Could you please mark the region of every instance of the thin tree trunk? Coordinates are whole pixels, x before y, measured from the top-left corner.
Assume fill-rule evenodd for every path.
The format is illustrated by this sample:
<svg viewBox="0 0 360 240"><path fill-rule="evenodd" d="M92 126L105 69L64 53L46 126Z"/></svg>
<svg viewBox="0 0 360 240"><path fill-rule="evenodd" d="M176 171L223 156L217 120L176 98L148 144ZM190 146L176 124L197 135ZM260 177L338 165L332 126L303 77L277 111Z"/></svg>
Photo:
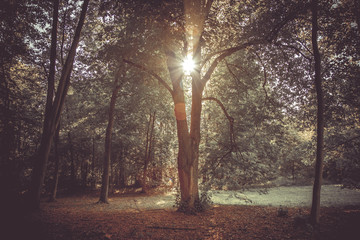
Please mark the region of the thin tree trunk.
<svg viewBox="0 0 360 240"><path fill-rule="evenodd" d="M141 186L142 184L142 192L145 193L146 191L146 183L147 169L148 161L149 143L149 136L151 121L152 115L150 111L150 117L147 125L146 136L145 157L144 155L144 165L142 181Z"/></svg>
<svg viewBox="0 0 360 240"><path fill-rule="evenodd" d="M92 140L92 154L91 171L91 177L92 175L91 182L91 188L94 189L96 188L96 184L95 167L95 137L93 137Z"/></svg>
<svg viewBox="0 0 360 240"><path fill-rule="evenodd" d="M59 173L59 169L60 161L58 149L59 137L60 128L60 124L59 124L56 131L54 143L55 155L55 163L54 176L54 180L49 199L50 202L52 202L56 201L57 190L58 186Z"/></svg>
<svg viewBox="0 0 360 240"><path fill-rule="evenodd" d="M72 193L75 189L76 183L76 173L75 166L74 153L72 145L71 134L72 133L68 132L68 139L70 150L70 179L71 183L70 190Z"/></svg>
<svg viewBox="0 0 360 240"><path fill-rule="evenodd" d="M79 20L71 47L61 74L54 101L48 97L47 101L51 100L51 104L47 102L45 112L45 116L41 141L35 160L32 177L32 181L29 194L29 204L31 208L39 208L40 204L40 198L45 176L49 154L56 128L60 120L61 112L70 82L70 77L75 56L80 37L81 32L88 6L89 0L84 0ZM54 0L54 14L53 19L57 24L58 12L58 0ZM53 32L56 31L55 24L53 24ZM54 38L52 33L52 42L55 42ZM48 87L48 93L53 90ZM55 46L51 47L55 49ZM51 105L51 108L47 106Z"/></svg>
<svg viewBox="0 0 360 240"><path fill-rule="evenodd" d="M142 192L144 192L144 194L147 190L147 181L148 169L148 165L151 160L153 147L153 137L154 133L155 115L156 113L155 110L153 114L150 113L149 124L148 122L147 132L145 154L144 167L142 183Z"/></svg>
<svg viewBox="0 0 360 240"><path fill-rule="evenodd" d="M87 183L88 169L88 159L84 159L83 157L81 167L82 187L85 188L87 187Z"/></svg>
<svg viewBox="0 0 360 240"><path fill-rule="evenodd" d="M102 183L100 195L99 203L109 203L108 200L109 184L110 166L111 150L112 132L114 119L114 115L116 100L121 86L117 85L118 83L118 79L116 76L115 85L112 94L109 109L108 121L108 125L106 129L105 144L105 152L103 168Z"/></svg>
<svg viewBox="0 0 360 240"><path fill-rule="evenodd" d="M125 187L125 176L124 159L124 148L122 144L120 144L120 153L118 162L119 166L119 188L121 188Z"/></svg>
<svg viewBox="0 0 360 240"><path fill-rule="evenodd" d="M317 39L318 26L317 19L318 12L317 10L318 6L317 0L313 0L312 5L312 41L315 63L315 84L317 96L317 143L316 156L315 177L313 189L312 205L311 212L311 221L314 225L319 223L320 211L320 196L322 180L323 164L323 155L324 121L323 115L324 113L324 107L322 86L321 73L321 62L320 53L318 48Z"/></svg>

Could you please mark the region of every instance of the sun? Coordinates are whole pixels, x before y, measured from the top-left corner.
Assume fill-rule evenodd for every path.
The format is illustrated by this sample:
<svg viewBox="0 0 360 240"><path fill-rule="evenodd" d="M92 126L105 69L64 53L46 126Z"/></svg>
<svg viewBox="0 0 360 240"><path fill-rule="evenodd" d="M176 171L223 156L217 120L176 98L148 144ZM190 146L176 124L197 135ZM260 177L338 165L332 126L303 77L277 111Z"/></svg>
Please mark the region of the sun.
<svg viewBox="0 0 360 240"><path fill-rule="evenodd" d="M184 59L182 64L183 70L186 75L190 75L193 70L194 70L195 66L195 64L193 60L191 55L187 55L185 59Z"/></svg>

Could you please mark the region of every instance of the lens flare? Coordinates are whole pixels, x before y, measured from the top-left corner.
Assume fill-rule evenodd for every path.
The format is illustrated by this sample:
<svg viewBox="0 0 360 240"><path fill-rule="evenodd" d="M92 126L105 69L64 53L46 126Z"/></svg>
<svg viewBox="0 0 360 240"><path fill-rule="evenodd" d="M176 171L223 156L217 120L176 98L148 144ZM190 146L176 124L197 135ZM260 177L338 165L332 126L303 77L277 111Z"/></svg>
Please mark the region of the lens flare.
<svg viewBox="0 0 360 240"><path fill-rule="evenodd" d="M184 60L182 65L183 67L184 72L186 75L190 75L193 70L194 70L195 66L195 64L193 60L191 55L188 55Z"/></svg>

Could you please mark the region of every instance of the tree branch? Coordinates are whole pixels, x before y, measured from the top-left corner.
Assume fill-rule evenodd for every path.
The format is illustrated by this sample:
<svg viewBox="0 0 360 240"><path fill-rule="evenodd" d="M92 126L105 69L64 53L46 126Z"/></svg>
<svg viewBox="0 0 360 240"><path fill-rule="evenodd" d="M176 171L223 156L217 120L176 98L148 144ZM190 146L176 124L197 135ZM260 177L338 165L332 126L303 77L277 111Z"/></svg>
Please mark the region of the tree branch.
<svg viewBox="0 0 360 240"><path fill-rule="evenodd" d="M260 64L261 64L263 69L264 79L262 86L263 89L265 94L265 104L263 105L266 105L266 100L268 100L269 99L267 91L265 87L266 87L267 79L267 73L265 64L258 53L256 51L254 52L257 57L259 60Z"/></svg>
<svg viewBox="0 0 360 240"><path fill-rule="evenodd" d="M201 81L204 86L210 78L215 69L220 62L226 57L231 55L236 52L246 48L250 46L259 44L264 43L266 43L266 41L262 39L254 39L254 40L244 43L241 45L224 50L222 52L218 57L217 56L211 65L204 76Z"/></svg>
<svg viewBox="0 0 360 240"><path fill-rule="evenodd" d="M275 45L277 46L284 47L288 48L293 49L303 57L308 60L311 61L312 61L312 59L304 54L300 49L292 45L287 45L283 44L280 42L276 42Z"/></svg>
<svg viewBox="0 0 360 240"><path fill-rule="evenodd" d="M245 91L245 94L248 95L247 85L242 82L241 81L236 75L230 67L230 65L231 65L233 64L229 64L225 59L225 63L229 73L230 73L235 80L237 85L239 86L240 84L241 86ZM246 74L248 75L247 71ZM234 66L237 67L239 66Z"/></svg>
<svg viewBox="0 0 360 240"><path fill-rule="evenodd" d="M204 86L209 79L210 79L211 75L214 71L218 64L220 62L226 57L238 51L250 46L265 43L270 43L274 41L277 35L284 26L289 22L295 19L298 15L299 14L309 9L310 5L311 4L305 4L301 9L297 9L290 13L281 21L276 25L273 28L268 35L258 39L254 39L235 47L230 48L223 50L218 51L207 56L202 63L200 68L202 68L205 64L208 61L214 56L220 54L213 62L204 76L202 82Z"/></svg>
<svg viewBox="0 0 360 240"><path fill-rule="evenodd" d="M291 12L271 30L270 34L266 38L268 42L272 42L283 27L289 22L297 18L300 13L303 13L310 9L310 3L307 3L300 8L296 8L295 10Z"/></svg>
<svg viewBox="0 0 360 240"><path fill-rule="evenodd" d="M158 75L152 71L141 65L135 63L126 59L123 59L124 62L129 64L139 69L148 73L156 79L157 79L159 83L163 85L170 93L173 97L174 92L166 82Z"/></svg>
<svg viewBox="0 0 360 240"><path fill-rule="evenodd" d="M205 13L204 19L206 20L208 18L209 12L213 2L213 0L207 0L205 7L205 8L204 14Z"/></svg>
<svg viewBox="0 0 360 240"><path fill-rule="evenodd" d="M220 107L223 111L225 115L229 122L230 142L231 144L230 153L233 149L237 149L236 142L235 144L234 129L234 118L231 117L228 113L225 107L220 100L214 97L205 97L207 98L202 98L202 101L207 100L211 100L216 102Z"/></svg>
<svg viewBox="0 0 360 240"><path fill-rule="evenodd" d="M229 121L229 122L233 123L234 121L234 119L230 116L225 108L225 107L220 100L214 97L205 97L207 98L202 98L202 101L209 100L215 101L220 107L223 111L226 117Z"/></svg>

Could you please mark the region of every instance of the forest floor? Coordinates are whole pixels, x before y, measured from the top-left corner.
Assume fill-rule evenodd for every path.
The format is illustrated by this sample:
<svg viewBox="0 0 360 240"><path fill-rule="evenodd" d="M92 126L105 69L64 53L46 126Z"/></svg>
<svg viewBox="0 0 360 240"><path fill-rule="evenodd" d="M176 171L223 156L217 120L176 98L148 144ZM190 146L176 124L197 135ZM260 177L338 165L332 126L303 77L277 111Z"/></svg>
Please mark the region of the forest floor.
<svg viewBox="0 0 360 240"><path fill-rule="evenodd" d="M97 204L98 192L59 197L58 201L49 203L45 201L41 203L41 211L23 214L21 210L8 217L6 223L0 225L5 228L0 231L0 239L86 239L90 240L101 239L227 239L339 239L360 239L360 192L355 190L340 190L335 186L323 188L324 207L321 208L321 214L320 225L314 228L305 221L310 209L309 205L305 206L300 200L298 206L292 202L293 198L291 194L306 196L301 190L308 192L307 187L285 188L281 187L270 190L268 194L255 194L256 191L250 191L244 200L244 193L216 191L212 192L215 204L205 212L194 215L188 215L179 212L173 207L175 198L173 193L167 194L151 193L147 194L133 193L120 193L110 196L110 204ZM333 190L332 195L326 195L327 190ZM244 201L246 205L233 201ZM222 196L222 204L217 203ZM277 199L283 199L282 205ZM268 197L268 203L264 202L266 197ZM222 205L226 202L231 205ZM273 204L269 204L272 200Z"/></svg>

